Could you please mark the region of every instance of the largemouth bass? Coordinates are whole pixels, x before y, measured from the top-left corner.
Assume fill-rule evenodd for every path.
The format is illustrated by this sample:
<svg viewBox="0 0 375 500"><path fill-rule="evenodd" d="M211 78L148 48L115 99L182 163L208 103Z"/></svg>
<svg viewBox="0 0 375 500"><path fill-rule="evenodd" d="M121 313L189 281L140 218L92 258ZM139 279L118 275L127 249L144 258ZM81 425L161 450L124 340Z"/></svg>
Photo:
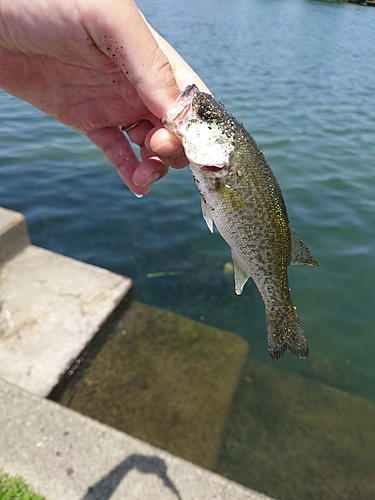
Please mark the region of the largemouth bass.
<svg viewBox="0 0 375 500"><path fill-rule="evenodd" d="M190 85L177 99L162 121L163 125L181 138L194 180L200 193L203 216L212 233L214 223L220 234L231 248L234 268L236 293L240 295L249 277L253 279L265 303L268 349L273 360L279 359L287 348L298 357L306 358L310 352L300 321L292 304L288 282L287 267L293 263L318 267L318 263L290 225L281 190L277 181L261 150L242 124L233 117L221 103L217 102L213 96L199 91L195 85Z"/></svg>

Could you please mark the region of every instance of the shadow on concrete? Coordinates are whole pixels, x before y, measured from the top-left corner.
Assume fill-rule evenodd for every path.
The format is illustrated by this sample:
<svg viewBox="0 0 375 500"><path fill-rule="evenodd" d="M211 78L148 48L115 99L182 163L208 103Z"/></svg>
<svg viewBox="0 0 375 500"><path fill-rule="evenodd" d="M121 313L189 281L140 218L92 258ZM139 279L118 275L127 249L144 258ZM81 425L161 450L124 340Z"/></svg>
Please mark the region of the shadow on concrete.
<svg viewBox="0 0 375 500"><path fill-rule="evenodd" d="M164 485L172 491L176 496L178 500L183 500L178 490L172 481L168 476L167 471L167 466L164 460L156 456L149 456L138 454L134 454L129 456L121 462L97 483L88 489L88 491L82 500L109 500L112 495L115 491L122 480L133 468L145 474L155 474L163 481Z"/></svg>

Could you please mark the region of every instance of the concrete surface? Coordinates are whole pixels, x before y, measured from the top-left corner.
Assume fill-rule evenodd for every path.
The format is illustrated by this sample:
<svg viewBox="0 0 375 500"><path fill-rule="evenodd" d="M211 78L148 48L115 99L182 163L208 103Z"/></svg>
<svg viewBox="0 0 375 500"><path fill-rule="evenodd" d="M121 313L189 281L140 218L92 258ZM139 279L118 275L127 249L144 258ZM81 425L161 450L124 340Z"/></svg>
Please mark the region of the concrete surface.
<svg viewBox="0 0 375 500"><path fill-rule="evenodd" d="M10 210L0 207L0 267L8 260L13 257L31 243L30 242L25 219L21 213Z"/></svg>
<svg viewBox="0 0 375 500"><path fill-rule="evenodd" d="M173 500L266 500L270 498L257 493L105 425L41 397L48 395L64 373L87 345L116 307L131 292L131 280L96 267L73 260L43 249L30 245L25 220L22 215L0 207L0 468L12 475L20 476L36 491L50 500ZM237 365L224 405L219 405L220 421L224 419L240 369ZM201 334L182 331L182 341L195 343ZM246 350L242 344L236 353L243 360Z"/></svg>
<svg viewBox="0 0 375 500"><path fill-rule="evenodd" d="M102 347L91 355L86 353L78 375L65 393L62 401L64 405L205 468L213 470L217 462L222 435L227 423L227 414L237 387L248 349L248 343L235 334L212 327L200 321L196 321L170 311L133 301Z"/></svg>
<svg viewBox="0 0 375 500"><path fill-rule="evenodd" d="M50 500L208 500L270 500L265 496L255 492L131 437L123 433L48 400L40 398L0 379L0 467L12 475L20 475L35 490Z"/></svg>
<svg viewBox="0 0 375 500"><path fill-rule="evenodd" d="M0 377L41 396L47 396L79 354L97 332L116 307L130 291L132 284L130 279L97 267L77 261L32 245L25 246L27 231L23 218L19 214L1 209L0 214L0 249L9 243L10 248L1 254L7 258L0 268L0 296L1 300L0 321ZM15 240L17 236L21 242L18 246Z"/></svg>

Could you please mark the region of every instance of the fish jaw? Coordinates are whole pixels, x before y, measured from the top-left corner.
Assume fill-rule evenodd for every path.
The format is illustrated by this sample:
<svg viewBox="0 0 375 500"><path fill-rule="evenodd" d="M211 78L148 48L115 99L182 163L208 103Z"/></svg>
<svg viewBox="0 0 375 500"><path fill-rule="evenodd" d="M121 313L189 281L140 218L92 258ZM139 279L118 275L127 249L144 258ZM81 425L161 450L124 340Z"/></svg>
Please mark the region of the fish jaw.
<svg viewBox="0 0 375 500"><path fill-rule="evenodd" d="M211 169L211 167L216 167L216 169L221 169L226 166L229 167L231 161L231 157L233 153L233 147L224 141L222 141L222 133L219 128L211 127L205 123L196 124L193 122L189 122L180 128L182 136L182 141L186 155L190 163L204 171L211 171L215 172L215 168ZM205 146L201 147L203 143Z"/></svg>
<svg viewBox="0 0 375 500"><path fill-rule="evenodd" d="M194 96L199 90L194 84L187 87L176 99L173 107L169 109L166 115L162 118L161 122L164 127L171 132L181 136L179 129L188 121L192 118L192 104Z"/></svg>
<svg viewBox="0 0 375 500"><path fill-rule="evenodd" d="M211 95L199 92L198 88L194 85L190 85L179 95L175 101L175 105L168 111L161 121L165 128L176 135L181 139L187 159L195 168L210 169L215 173L215 169L221 169L225 166L229 166L231 158L234 148L234 144L228 141L228 134L223 132L220 126L216 123L207 122L201 119L198 114L200 104L198 102L202 95L213 99Z"/></svg>

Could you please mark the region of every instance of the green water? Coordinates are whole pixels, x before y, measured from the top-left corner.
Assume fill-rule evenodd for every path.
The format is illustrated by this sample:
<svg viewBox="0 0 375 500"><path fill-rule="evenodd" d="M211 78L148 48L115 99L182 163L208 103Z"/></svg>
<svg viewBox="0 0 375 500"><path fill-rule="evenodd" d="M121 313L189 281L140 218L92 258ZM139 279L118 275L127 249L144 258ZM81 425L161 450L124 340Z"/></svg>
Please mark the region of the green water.
<svg viewBox="0 0 375 500"><path fill-rule="evenodd" d="M372 83L375 70L373 53L375 9L348 4L331 4L298 0L253 1L164 2L157 4L144 0L139 5L155 26L182 54L205 80L219 99L246 125L263 149L282 186L291 222L321 264L319 269L290 268L292 296L305 328L312 355L307 364L288 355L279 361L279 367L335 383L335 372L346 373L347 389L375 402L374 331L375 223L375 109ZM271 364L266 346L263 305L251 282L240 297L235 296L231 277L222 273L224 264L231 259L229 250L218 234L210 235L200 214L199 197L188 170L174 171L153 187L150 195L138 201L122 184L116 173L97 150L82 136L56 123L24 103L0 93L0 205L25 212L34 243L130 276L134 279L136 298L238 333L250 343L252 356ZM147 273L179 270L177 275L148 279Z"/></svg>
<svg viewBox="0 0 375 500"><path fill-rule="evenodd" d="M375 9L355 5L299 0L208 0L204 2L173 0L158 2L140 0L139 5L155 28L172 43L202 77L214 93L249 130L262 148L281 185L292 224L320 263L320 268L292 267L289 272L293 301L297 308L309 342L311 355L306 362L287 353L276 365L279 370L305 375L375 402L374 328L375 236L375 130L374 80ZM267 351L263 304L253 284L249 282L240 298L234 294L233 278L222 271L230 259L230 250L218 234L210 234L201 216L199 197L188 170L174 171L154 186L148 196L138 200L123 186L116 173L99 152L82 136L61 126L24 103L0 92L0 205L25 212L33 243L132 277L136 300L171 310L238 334L249 342L251 356L271 367L275 366ZM175 274L150 278L149 273L168 272Z"/></svg>

